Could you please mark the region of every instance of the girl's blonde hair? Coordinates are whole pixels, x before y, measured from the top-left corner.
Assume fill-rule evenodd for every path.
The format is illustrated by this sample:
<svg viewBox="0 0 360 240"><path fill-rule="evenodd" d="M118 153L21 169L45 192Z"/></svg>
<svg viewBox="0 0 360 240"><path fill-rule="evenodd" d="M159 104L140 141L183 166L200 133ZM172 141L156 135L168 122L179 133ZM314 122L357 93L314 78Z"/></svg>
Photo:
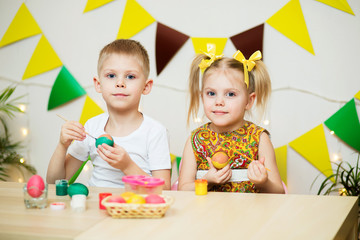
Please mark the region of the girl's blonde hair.
<svg viewBox="0 0 360 240"><path fill-rule="evenodd" d="M203 54L198 54L193 60L190 68L189 85L190 102L189 106L187 122L188 126L191 117L196 117L199 111L200 97L206 78L214 72L220 69L232 69L240 72L238 74L244 74L244 67L242 63L237 60L233 58L223 58L215 61L203 72L202 76L201 87L200 84L200 70L199 65L203 59L206 60L210 58ZM249 83L248 92L249 94L255 92L256 96L256 107L263 111L265 110L266 104L270 96L271 90L271 84L270 77L267 70L265 64L260 60L256 60L256 66L249 72Z"/></svg>

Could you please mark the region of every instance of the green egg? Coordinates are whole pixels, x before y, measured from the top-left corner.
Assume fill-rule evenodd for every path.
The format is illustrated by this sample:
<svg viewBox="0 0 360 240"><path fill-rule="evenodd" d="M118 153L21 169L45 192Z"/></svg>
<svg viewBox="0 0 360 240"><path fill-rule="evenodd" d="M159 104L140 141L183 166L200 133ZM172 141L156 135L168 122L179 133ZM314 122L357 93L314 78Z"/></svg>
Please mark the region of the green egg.
<svg viewBox="0 0 360 240"><path fill-rule="evenodd" d="M104 143L110 146L114 146L114 142L112 137L108 134L105 134L101 135L97 138L95 144L97 148L98 146L99 145L100 145Z"/></svg>
<svg viewBox="0 0 360 240"><path fill-rule="evenodd" d="M74 183L70 185L67 190L69 196L72 197L73 195L80 194L88 196L89 192L88 188L83 184L81 183Z"/></svg>

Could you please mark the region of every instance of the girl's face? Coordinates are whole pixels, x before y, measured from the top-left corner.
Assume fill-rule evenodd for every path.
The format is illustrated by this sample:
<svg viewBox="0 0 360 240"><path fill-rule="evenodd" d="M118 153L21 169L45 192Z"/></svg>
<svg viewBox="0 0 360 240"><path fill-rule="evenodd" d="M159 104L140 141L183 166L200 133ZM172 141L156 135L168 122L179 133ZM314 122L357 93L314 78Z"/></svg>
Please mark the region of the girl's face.
<svg viewBox="0 0 360 240"><path fill-rule="evenodd" d="M206 77L201 95L206 116L211 122L211 128L217 132L224 132L233 131L243 126L244 124L244 116L246 110L250 109L255 99L255 93L248 94L244 79L243 73L232 69L218 69Z"/></svg>
<svg viewBox="0 0 360 240"><path fill-rule="evenodd" d="M108 108L112 108L118 110L135 110L137 111L140 99L142 94L147 94L149 89L149 81L151 81L150 85L152 84L152 80L147 80L143 73L143 69L137 58L133 56L121 54L111 54L104 60L99 73L99 78L95 78L94 81L96 91L101 93L106 103Z"/></svg>

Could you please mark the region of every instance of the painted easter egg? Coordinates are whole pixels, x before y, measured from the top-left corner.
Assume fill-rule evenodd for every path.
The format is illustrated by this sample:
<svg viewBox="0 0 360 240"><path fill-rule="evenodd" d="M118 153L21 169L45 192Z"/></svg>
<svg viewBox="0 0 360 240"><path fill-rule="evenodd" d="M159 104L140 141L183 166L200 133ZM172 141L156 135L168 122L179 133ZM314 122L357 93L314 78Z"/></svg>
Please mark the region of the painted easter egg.
<svg viewBox="0 0 360 240"><path fill-rule="evenodd" d="M109 202L124 203L126 203L125 199L123 197L119 196L112 196L106 201Z"/></svg>
<svg viewBox="0 0 360 240"><path fill-rule="evenodd" d="M165 203L165 200L160 196L156 194L149 194L149 195L145 197L146 204L147 203L154 204L158 204Z"/></svg>
<svg viewBox="0 0 360 240"><path fill-rule="evenodd" d="M108 134L105 134L101 135L97 138L95 144L97 148L98 146L99 145L100 145L104 143L110 146L114 146L114 142L112 137Z"/></svg>
<svg viewBox="0 0 360 240"><path fill-rule="evenodd" d="M71 198L73 195L77 195L80 194L88 196L89 192L88 188L83 184L81 183L74 183L70 185L69 186L67 192L68 190L68 194Z"/></svg>
<svg viewBox="0 0 360 240"><path fill-rule="evenodd" d="M133 195L125 202L129 203L138 204L142 204L146 203L145 198L143 196L136 194Z"/></svg>
<svg viewBox="0 0 360 240"><path fill-rule="evenodd" d="M37 175L34 175L28 180L27 185L27 191L30 196L34 198L37 198L41 196L45 188L45 184L41 176Z"/></svg>
<svg viewBox="0 0 360 240"><path fill-rule="evenodd" d="M212 164L213 164L215 168L220 169L224 168L228 163L229 163L230 159L226 153L224 152L217 152L213 155L212 160Z"/></svg>

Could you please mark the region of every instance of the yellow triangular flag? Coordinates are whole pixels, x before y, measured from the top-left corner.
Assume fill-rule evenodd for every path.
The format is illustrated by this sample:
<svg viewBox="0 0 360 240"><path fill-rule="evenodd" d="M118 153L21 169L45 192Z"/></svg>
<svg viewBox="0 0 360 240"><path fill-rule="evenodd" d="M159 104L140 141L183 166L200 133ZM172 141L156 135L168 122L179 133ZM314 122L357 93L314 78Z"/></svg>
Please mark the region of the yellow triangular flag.
<svg viewBox="0 0 360 240"><path fill-rule="evenodd" d="M117 39L122 39L120 38L128 39L132 37L145 28L151 24L156 21L145 9L134 0L127 0L119 31L117 37Z"/></svg>
<svg viewBox="0 0 360 240"><path fill-rule="evenodd" d="M83 108L79 122L83 125L85 124L87 120L100 114L105 112L88 96L86 96L85 102Z"/></svg>
<svg viewBox="0 0 360 240"><path fill-rule="evenodd" d="M279 147L275 149L276 161L282 181L286 184L287 184L287 145L281 147Z"/></svg>
<svg viewBox="0 0 360 240"><path fill-rule="evenodd" d="M197 38L191 37L191 38L194 48L195 53L198 54L204 52L202 51L207 52L207 43L212 43L216 45L216 55L220 55L222 54L226 44L227 40L227 38Z"/></svg>
<svg viewBox="0 0 360 240"><path fill-rule="evenodd" d="M84 10L84 13L95 9L104 5L108 3L114 1L112 0L87 0L87 2L86 6Z"/></svg>
<svg viewBox="0 0 360 240"><path fill-rule="evenodd" d="M306 50L315 55L305 21L301 8L299 0L291 0L281 9L266 21L268 24L293 41L302 47Z"/></svg>
<svg viewBox="0 0 360 240"><path fill-rule="evenodd" d="M321 2L325 4L340 10L346 12L350 14L355 15L348 3L347 0L318 0L316 1Z"/></svg>
<svg viewBox="0 0 360 240"><path fill-rule="evenodd" d="M13 20L4 35L0 42L0 47L4 46L17 41L36 35L41 33L42 32L40 28L24 3L23 3L19 9Z"/></svg>
<svg viewBox="0 0 360 240"><path fill-rule="evenodd" d="M29 62L22 79L26 79L37 75L53 69L59 67L63 65L61 61L52 47L43 34Z"/></svg>
<svg viewBox="0 0 360 240"><path fill-rule="evenodd" d="M327 177L333 174L332 167L331 168L330 158L325 137L324 128L322 124L321 124L316 127L298 138L289 143L290 146L301 155L321 172ZM331 180L334 181L333 177Z"/></svg>
<svg viewBox="0 0 360 240"><path fill-rule="evenodd" d="M354 95L355 98L359 100L360 100L360 91L358 92L356 92L358 93Z"/></svg>

